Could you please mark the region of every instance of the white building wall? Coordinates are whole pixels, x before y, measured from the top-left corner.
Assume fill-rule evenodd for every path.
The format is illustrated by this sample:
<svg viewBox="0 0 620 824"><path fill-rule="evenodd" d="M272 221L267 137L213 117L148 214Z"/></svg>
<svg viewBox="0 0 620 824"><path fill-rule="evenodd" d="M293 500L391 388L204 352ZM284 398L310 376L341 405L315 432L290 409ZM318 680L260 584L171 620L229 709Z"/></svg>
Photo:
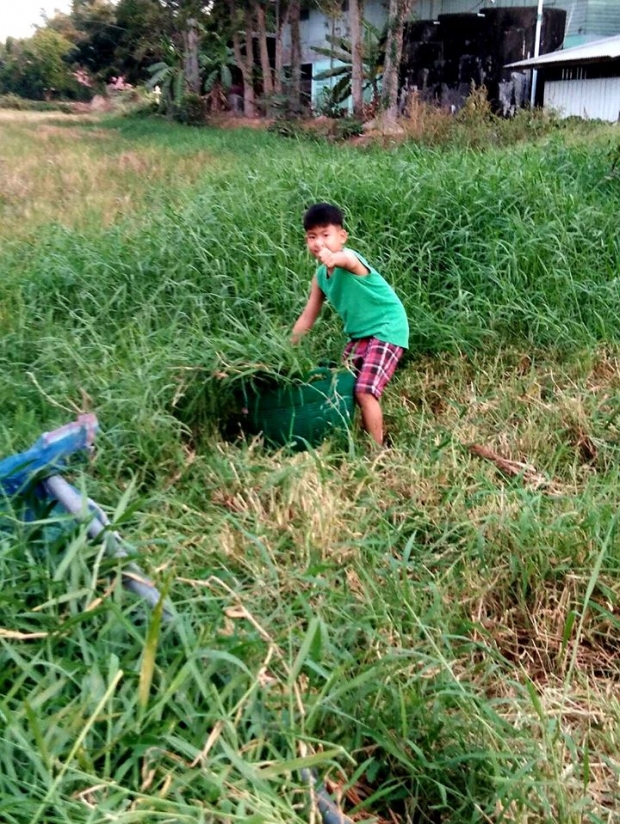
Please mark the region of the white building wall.
<svg viewBox="0 0 620 824"><path fill-rule="evenodd" d="M348 12L344 12L339 16L329 17L314 9L309 12L309 18L300 23L300 31L302 54L302 63L312 63L325 60L324 56L317 54L312 47L317 46L324 48L329 48L329 44L326 40L327 35L349 38ZM382 0L364 0L364 17L367 21L381 30L385 23L387 15ZM290 63L290 29L288 25L283 32L283 51L285 64Z"/></svg>
<svg viewBox="0 0 620 824"><path fill-rule="evenodd" d="M331 48L326 36L349 38L350 32L348 21L348 13L344 12L338 16L330 17L317 10L310 10L308 19L300 22L300 33L302 56L302 64L313 64L312 69L313 76L311 96L314 103L320 100L323 89L331 87L338 81L338 77L316 81L314 77L324 71L341 65L338 61L314 51L315 46L327 49ZM381 31L384 27L387 14L383 0L364 0L364 19ZM290 64L290 26L283 31L283 61L285 66ZM440 0L421 0L427 3L438 3Z"/></svg>
<svg viewBox="0 0 620 824"><path fill-rule="evenodd" d="M617 122L620 118L620 77L557 81L546 81L544 89L544 106L558 111L563 117L576 116L587 119L598 119L613 122Z"/></svg>

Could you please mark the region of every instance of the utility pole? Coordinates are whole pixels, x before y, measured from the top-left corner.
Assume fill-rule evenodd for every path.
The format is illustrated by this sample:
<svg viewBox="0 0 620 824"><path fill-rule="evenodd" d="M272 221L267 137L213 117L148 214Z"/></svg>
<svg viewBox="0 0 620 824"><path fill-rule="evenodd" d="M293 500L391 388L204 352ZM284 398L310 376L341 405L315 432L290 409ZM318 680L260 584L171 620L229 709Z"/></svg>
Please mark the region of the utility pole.
<svg viewBox="0 0 620 824"><path fill-rule="evenodd" d="M538 0L538 2L535 35L534 54L534 59L538 58L540 47L541 33L543 18L543 8L544 0ZM537 83L537 76L538 72L535 67L532 71L531 96L530 102L531 104L531 108L534 108L535 102Z"/></svg>

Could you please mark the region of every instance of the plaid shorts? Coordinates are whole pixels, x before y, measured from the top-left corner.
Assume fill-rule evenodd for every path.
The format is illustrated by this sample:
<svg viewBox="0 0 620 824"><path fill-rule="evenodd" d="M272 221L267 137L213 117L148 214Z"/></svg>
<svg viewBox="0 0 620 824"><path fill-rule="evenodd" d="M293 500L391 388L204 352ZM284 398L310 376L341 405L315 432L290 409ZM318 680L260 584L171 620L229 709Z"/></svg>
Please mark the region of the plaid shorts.
<svg viewBox="0 0 620 824"><path fill-rule="evenodd" d="M352 366L357 375L355 389L356 393L369 393L379 399L386 385L391 378L404 351L402 347L370 337L351 341L346 346L343 355L343 362L347 363Z"/></svg>

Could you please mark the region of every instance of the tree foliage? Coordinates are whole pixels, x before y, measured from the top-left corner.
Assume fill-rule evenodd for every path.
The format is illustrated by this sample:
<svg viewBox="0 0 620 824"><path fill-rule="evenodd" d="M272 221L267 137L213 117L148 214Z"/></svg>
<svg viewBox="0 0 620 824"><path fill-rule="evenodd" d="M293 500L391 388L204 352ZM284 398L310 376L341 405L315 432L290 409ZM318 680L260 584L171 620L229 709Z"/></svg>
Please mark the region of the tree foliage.
<svg viewBox="0 0 620 824"><path fill-rule="evenodd" d="M117 37L115 53L115 62L118 67L118 73L126 77L127 81L133 84L138 84L148 77L148 67L164 60L174 40L174 20L169 8L156 0L119 0L116 10Z"/></svg>
<svg viewBox="0 0 620 824"><path fill-rule="evenodd" d="M95 79L105 81L112 74L116 75L120 73L116 60L116 47L118 36L115 6L107 0L74 0L71 19L76 31L74 46L71 56L72 62L87 70Z"/></svg>
<svg viewBox="0 0 620 824"><path fill-rule="evenodd" d="M78 92L78 85L70 69L67 59L73 48L73 44L65 37L52 29L40 28L32 38L24 40L8 39L4 46L0 47L0 94L13 94L36 100L42 100L54 94L75 98Z"/></svg>
<svg viewBox="0 0 620 824"><path fill-rule="evenodd" d="M208 108L224 108L229 88L242 84L245 114L251 116L257 111L301 112L301 12L314 9L331 16L342 14L342 0L115 0L73 0L71 11L46 18L33 37L0 44L0 91L38 99L51 95L70 98L80 94L76 76L89 78L94 91L120 76L133 85L163 86L163 102L172 106L187 92L207 97ZM339 102L352 95L355 112L361 114L364 90L371 88L374 101L378 100L383 59L379 54L379 34L363 19L363 0L349 0L350 39L328 37L329 49L314 49L337 59L342 63L317 77L335 77L337 82L332 94ZM385 108L394 111L402 40L402 26L414 0L385 0L389 13L383 94Z"/></svg>

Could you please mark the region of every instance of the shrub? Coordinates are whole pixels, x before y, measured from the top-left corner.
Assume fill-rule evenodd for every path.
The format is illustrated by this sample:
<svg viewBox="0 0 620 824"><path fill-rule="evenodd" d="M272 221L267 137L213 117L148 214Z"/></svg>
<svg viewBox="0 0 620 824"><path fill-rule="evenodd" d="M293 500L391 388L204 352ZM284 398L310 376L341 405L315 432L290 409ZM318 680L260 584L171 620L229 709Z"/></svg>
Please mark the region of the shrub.
<svg viewBox="0 0 620 824"><path fill-rule="evenodd" d="M361 134L363 130L363 122L355 118L348 117L334 119L324 118L305 120L277 120L268 127L268 131L289 138L301 138L319 140L325 140L331 142L343 141Z"/></svg>
<svg viewBox="0 0 620 824"><path fill-rule="evenodd" d="M330 87L325 87L321 92L317 102L314 107L316 115L331 118L338 118L347 116L347 111L342 102Z"/></svg>
<svg viewBox="0 0 620 824"><path fill-rule="evenodd" d="M519 109L513 117L502 117L493 112L485 87L472 87L471 92L460 111L454 115L437 105L423 100L416 92L410 98L402 124L408 137L421 144L433 146L440 145L451 145L482 150L490 145L511 145L522 141L539 139L563 126L565 122L553 111L538 109Z"/></svg>
<svg viewBox="0 0 620 824"><path fill-rule="evenodd" d="M291 120L297 119L302 116L302 111L299 103L294 100L291 96L285 93L275 94L269 95L265 95L260 98L258 102L258 107L260 111L264 116L281 120Z"/></svg>
<svg viewBox="0 0 620 824"><path fill-rule="evenodd" d="M25 99L13 94L7 94L5 95L0 95L0 109L10 109L24 111L57 111L65 113L73 113L73 104L63 101L42 101Z"/></svg>
<svg viewBox="0 0 620 824"><path fill-rule="evenodd" d="M277 119L267 127L267 131L285 138L307 138L311 136L307 126L303 121L296 119L291 120L283 119Z"/></svg>
<svg viewBox="0 0 620 824"><path fill-rule="evenodd" d="M414 92L409 100L405 117L403 119L403 126L408 137L418 142L428 145L437 145L447 142L452 132L453 118L448 112L436 105L422 100L418 94Z"/></svg>
<svg viewBox="0 0 620 824"><path fill-rule="evenodd" d="M363 125L362 121L353 117L345 117L347 118L337 119L332 122L330 133L326 136L336 141L346 140L352 137L361 135L363 131Z"/></svg>
<svg viewBox="0 0 620 824"><path fill-rule="evenodd" d="M206 109L205 102L201 95L195 93L187 92L182 98L175 111L175 119L182 123L189 125L204 125L206 121Z"/></svg>

